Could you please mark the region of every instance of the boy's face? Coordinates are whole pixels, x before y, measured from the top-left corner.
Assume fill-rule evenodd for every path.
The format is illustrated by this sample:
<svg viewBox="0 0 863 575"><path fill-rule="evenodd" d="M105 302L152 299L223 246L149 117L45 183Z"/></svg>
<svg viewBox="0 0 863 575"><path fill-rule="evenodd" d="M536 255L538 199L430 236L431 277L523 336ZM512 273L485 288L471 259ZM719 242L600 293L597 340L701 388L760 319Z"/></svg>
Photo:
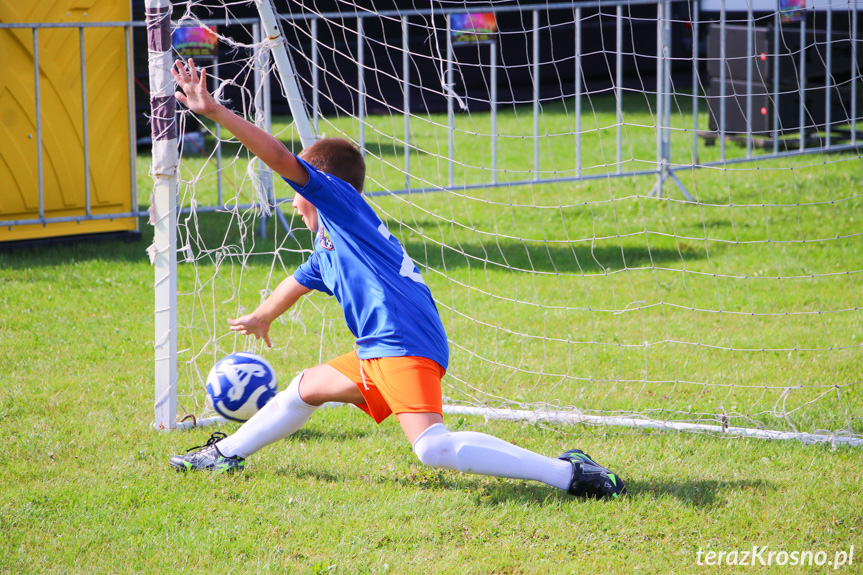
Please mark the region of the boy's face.
<svg viewBox="0 0 863 575"><path fill-rule="evenodd" d="M317 233L319 226L317 209L307 200L301 194L295 194L292 204L293 208L302 219L307 228L313 233Z"/></svg>

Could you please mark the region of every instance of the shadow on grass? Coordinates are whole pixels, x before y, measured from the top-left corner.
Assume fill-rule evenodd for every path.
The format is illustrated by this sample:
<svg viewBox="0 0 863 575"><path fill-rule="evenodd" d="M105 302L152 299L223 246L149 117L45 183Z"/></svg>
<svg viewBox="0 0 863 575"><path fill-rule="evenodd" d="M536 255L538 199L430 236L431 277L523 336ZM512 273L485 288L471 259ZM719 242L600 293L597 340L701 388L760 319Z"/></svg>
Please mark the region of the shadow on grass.
<svg viewBox="0 0 863 575"><path fill-rule="evenodd" d="M90 261L128 262L150 265L146 249L153 243L153 228L147 222L147 218L139 218L140 237L120 238L96 235L53 238L49 241L0 246L0 268L17 269L59 266L77 262ZM252 240L241 241L236 221L227 213L197 213L197 237L190 242L193 251L199 258L198 265L212 265L212 259L202 256L205 250L212 250L221 246L252 246ZM288 237L280 230L275 234L276 218L270 218L267 223L267 239L254 235L254 252L264 254L259 257L253 255L246 263L254 265L258 259L264 267L272 264L272 252L278 249L282 259L288 267L299 265L307 256L299 251L311 249L310 233L303 229L292 238Z"/></svg>
<svg viewBox="0 0 863 575"><path fill-rule="evenodd" d="M506 479L417 466L413 466L407 475L402 475L392 480L382 477L378 479L378 483L393 483L402 487L430 491L444 491L469 493L477 506L493 506L505 503L515 503L533 505L564 501L571 499L565 492L537 482Z"/></svg>
<svg viewBox="0 0 863 575"><path fill-rule="evenodd" d="M321 470L313 469L299 469L290 466L280 467L274 471L275 476L288 477L299 479L310 479L324 483L336 483L343 482L343 477Z"/></svg>
<svg viewBox="0 0 863 575"><path fill-rule="evenodd" d="M706 256L706 251L687 245L676 247L649 247L641 245L628 245L611 242L598 242L592 246L566 247L555 247L539 244L527 244L515 241L500 241L484 245L462 242L458 246L430 247L418 242L404 242L404 247L417 264L435 269L471 268L507 271L512 269L555 273L590 274L599 274L636 267L650 267L659 263L672 265L702 259Z"/></svg>
<svg viewBox="0 0 863 575"><path fill-rule="evenodd" d="M677 481L662 480L656 481L651 480L647 481L631 481L626 484L630 496L641 497L663 498L671 496L686 504L697 507L709 507L724 502L724 494L733 491L767 492L776 490L776 486L772 483L760 480L736 480L732 481L718 480L703 480Z"/></svg>
<svg viewBox="0 0 863 575"><path fill-rule="evenodd" d="M495 505L507 502L511 503L540 504L552 501L596 503L607 502L573 497L562 491L538 483L513 480L501 480L481 476L460 474L431 469L418 469L406 477L400 477L394 481L404 486L437 491L459 491L473 493L476 505ZM644 499L648 498L657 499L673 497L688 505L695 507L712 507L723 503L725 494L734 491L763 492L774 491L777 487L769 482L758 480L694 480L690 481L627 481L627 489L630 498Z"/></svg>
<svg viewBox="0 0 863 575"><path fill-rule="evenodd" d="M457 246L442 247L408 240L402 244L421 269L427 267L440 270L465 268L507 271L511 270L592 275L636 267L649 267L660 263L671 266L704 258L705 251L689 244L658 246L648 246L637 242L603 241L593 245L563 246L521 242L513 239L486 243L462 242ZM98 260L149 263L146 250L152 242L152 228L142 219L141 226L142 237L136 241L109 240L96 243L69 238L69 242L61 245L40 245L0 251L0 267L15 269L56 266L78 261ZM278 249L281 259L288 268L298 265L304 260L311 245L310 233L302 229L292 239L279 232L279 246L274 240L275 219L269 219L267 239L255 238L253 251L265 254L259 257L252 256L246 264L272 265L272 252ZM251 245L250 241L242 242L235 228L227 229L232 220L225 213L198 214L198 237L192 245L192 251L199 255L223 245L232 246ZM212 258L203 257L197 261L200 266L212 265Z"/></svg>
<svg viewBox="0 0 863 575"><path fill-rule="evenodd" d="M309 441L344 441L364 438L370 435L369 430L354 429L343 431L320 431L312 427L308 427L296 432L287 437L283 441L291 443L303 443Z"/></svg>
<svg viewBox="0 0 863 575"><path fill-rule="evenodd" d="M153 235L144 218L139 218L140 235L132 233L124 236L112 233L48 238L22 242L12 242L0 245L0 268L17 269L26 269L36 267L49 267L82 261L99 260L104 261L149 262L146 249L152 242Z"/></svg>

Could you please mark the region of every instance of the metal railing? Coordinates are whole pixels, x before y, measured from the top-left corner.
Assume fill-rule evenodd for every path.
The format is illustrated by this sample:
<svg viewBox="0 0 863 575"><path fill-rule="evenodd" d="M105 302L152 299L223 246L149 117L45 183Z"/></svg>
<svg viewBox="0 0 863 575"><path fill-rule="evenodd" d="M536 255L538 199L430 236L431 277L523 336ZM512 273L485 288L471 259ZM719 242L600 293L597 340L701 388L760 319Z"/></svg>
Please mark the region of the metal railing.
<svg viewBox="0 0 863 575"><path fill-rule="evenodd" d="M479 11L462 7L439 10L395 10L374 12L311 14L305 13L280 16L286 22L311 21L311 43L318 43L318 21L337 18L342 23L356 20L357 39L356 62L359 72L357 106L360 121L359 146L365 146L365 70L367 66L363 21L371 19L400 20L403 32L400 46L391 46L401 52L404 126L402 138L405 180L404 189L372 191L371 195L479 188L652 175L658 176L652 195L663 195L665 183L670 179L689 202L694 200L674 172L704 167L713 167L816 153L849 151L859 148L857 100L861 77L857 67L858 19L856 10L849 10L849 34L834 41L833 13L830 9L820 13L826 22L824 98L823 122L807 122L808 113L817 112L806 105L804 96L799 98L796 143L782 139L792 131L781 126L779 111L782 92L778 65L781 57L794 58L780 52L780 41L799 27L800 46L795 63L800 80L800 94L806 94L807 24L805 18L799 23L784 22L779 10L772 15L772 54L755 54L753 47L756 19L750 3L746 20L745 134L733 134L729 124L726 66L729 58L725 29L729 18L725 0L721 0L719 12L703 19L699 3L686 0L607 0L566 3L530 4L482 7L482 11L498 13L520 12L533 26L523 32L530 45L530 62L533 80L533 132L525 137L532 138L534 177L500 182L497 162L498 136L496 128L498 51L497 41L488 41L490 78L488 99L491 112L491 175L488 181L474 184L455 183L453 175L454 157L454 96L447 97L447 183L424 187L411 186L410 94L412 83L409 64L410 44L408 30L412 18L446 18L446 80L451 86L456 65L449 22L452 14ZM539 170L540 142L544 135L540 133L540 16L558 11L571 12L575 36L574 130L576 163L574 175L542 177ZM624 169L623 61L624 8L656 6L656 70L655 109L656 151L655 168ZM585 10L613 10L614 28L613 71L609 76L615 101L615 167L600 174L585 174L582 162L582 113L585 98L590 98L582 81L584 44L600 39L583 37L582 26ZM772 89L768 96L773 105L771 129L766 142L760 141L763 152L755 154L753 120L754 64L757 58L772 57ZM684 6L684 23L689 25L692 47L690 85L687 90L679 78L672 84L671 63L689 56L671 55L672 6ZM832 93L835 87L832 58L835 41L851 42L850 105L840 122L834 116ZM719 98L707 94L699 67L707 59L697 52L708 22L718 18L720 28L719 85ZM671 122L672 105L679 96L692 97L690 128L674 128ZM318 123L319 63L317 50L311 52L312 119L317 130ZM672 158L671 147L672 132L691 132L691 154L686 158ZM717 125L715 131L699 125L700 102L713 103L718 99L719 114L713 114ZM720 144L719 159L701 162L701 145ZM742 158L728 153L727 142L733 139L746 146ZM847 124L840 139L836 138L838 124Z"/></svg>
<svg viewBox="0 0 863 575"><path fill-rule="evenodd" d="M846 137L839 141L835 135L831 93L835 88L832 71L833 13L825 13L827 28L824 128L814 144L808 141L804 98L799 98L798 149L780 149L782 132L778 106L773 107L772 151L759 154L753 153L752 106L753 66L756 57L751 46L755 23L751 10L746 21L747 43L745 110L749 129L742 135L746 155L730 158L727 152L727 112L725 32L728 20L725 0L721 1L718 24L721 32L717 129L712 135L720 147L718 160L699 162L700 138L707 132L699 128L700 100L706 100L698 67L701 57L694 53L691 74L691 157L675 162L671 155L671 126L671 106L678 94L672 86L671 62L671 7L679 0L605 0L573 3L564 2L526 5L488 6L482 10L497 13L519 12L528 16L533 28L523 31L529 40L533 80L532 127L534 174L529 178L501 181L497 164L498 46L494 41L487 42L489 49L491 136L491 176L487 182L458 184L454 180L455 132L454 98L447 97L448 163L447 181L441 185L419 188L411 186L410 94L411 90L409 26L412 18L446 18L446 79L451 83L456 63L449 27L450 15L467 12L465 8L371 12L341 13L311 13L280 15L282 22L309 21L312 46L319 41L319 22L326 19L355 20L357 38L356 51L359 92L357 106L360 120L359 145L365 146L366 82L365 20L382 18L401 21L402 98L403 132L401 136L404 159L405 184L403 189L373 191L369 193L394 194L424 191L522 185L635 176L658 176L653 194L662 195L666 181L671 178L687 199L692 199L673 172L813 153L846 151L858 148L857 109L859 76L856 47L858 30L857 11L849 11L852 78ZM145 26L145 22L0 24L0 29L32 29L33 42L39 208L37 218L0 220L2 227L147 216L148 211L137 209L136 174L135 107L131 73L127 81L127 103L129 111L131 211L93 214L89 174L91 160L89 140L84 30L90 28L122 28L125 33L125 58L132 70L132 28ZM39 81L39 31L54 28L77 29L79 34L82 105L86 206L81 215L48 218L45 213L40 86ZM575 174L544 177L539 170L540 134L540 15L557 11L571 12L576 41L574 62L575 70L574 103ZM656 5L656 85L655 97L656 165L643 169L624 169L623 58L622 33L626 7ZM583 11L596 9L613 10L615 36L613 72L609 76L615 101L615 168L600 174L585 174L582 163L582 112L585 98L589 98L582 81L585 38L582 33ZM319 126L320 61L317 49L307 56L310 62L312 99L308 106L315 133ZM697 2L682 1L688 8L693 46L697 47L704 31ZM775 57L771 98L774 103L780 100L779 59ZM806 50L800 50L797 65L801 80L800 90L806 92ZM219 193L217 206L196 206L197 211L221 209L221 154L216 153ZM253 25L256 42L260 35L257 19L234 19L231 24ZM778 11L774 17L774 27L786 33L793 25L781 22ZM801 46L807 41L807 24L805 20L798 25ZM773 34L773 56L779 55L780 34ZM225 20L201 20L205 24L225 24ZM290 200L271 197L273 205ZM258 74L258 82L267 82Z"/></svg>
<svg viewBox="0 0 863 575"><path fill-rule="evenodd" d="M136 161L135 123L134 119L135 107L132 83L133 79L133 65L132 28L138 24L129 20L118 22L60 23L0 23L0 30L10 30L21 29L32 31L32 44L34 68L34 75L37 162L38 200L38 218L7 220L0 219L0 227L12 227L25 225L108 220L142 216L148 212L137 210L136 173ZM39 31L48 29L76 29L78 33L82 105L84 180L85 202L84 213L80 215L56 217L46 217L43 156L42 106L40 79L40 52ZM90 174L91 157L90 153L89 112L87 105L87 69L84 30L90 28L120 28L124 29L125 45L125 60L130 72L126 84L126 101L129 112L128 116L130 164L130 201L131 211L113 213L93 214L92 209L92 200Z"/></svg>

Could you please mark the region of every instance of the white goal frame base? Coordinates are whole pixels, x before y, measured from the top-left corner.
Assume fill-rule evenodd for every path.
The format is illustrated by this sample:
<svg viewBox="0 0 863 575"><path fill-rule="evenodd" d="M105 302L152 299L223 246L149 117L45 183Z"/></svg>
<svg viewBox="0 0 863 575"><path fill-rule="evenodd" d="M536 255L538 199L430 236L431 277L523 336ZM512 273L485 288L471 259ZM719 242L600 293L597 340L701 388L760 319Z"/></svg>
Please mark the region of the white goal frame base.
<svg viewBox="0 0 863 575"><path fill-rule="evenodd" d="M486 419L499 421L575 425L581 424L594 426L621 427L646 430L703 433L719 436L738 437L773 440L796 440L806 444L828 444L832 446L845 445L853 447L863 446L863 439L834 434L822 433L783 432L763 429L695 423L656 420L647 418L587 415L575 410L570 411L556 410L518 410L450 405L443 405L443 412L447 415L462 415L482 417ZM177 429L191 429L196 427L232 423L226 419L220 416L200 419L191 419L177 423ZM349 404L331 402L322 404L321 408L348 407Z"/></svg>

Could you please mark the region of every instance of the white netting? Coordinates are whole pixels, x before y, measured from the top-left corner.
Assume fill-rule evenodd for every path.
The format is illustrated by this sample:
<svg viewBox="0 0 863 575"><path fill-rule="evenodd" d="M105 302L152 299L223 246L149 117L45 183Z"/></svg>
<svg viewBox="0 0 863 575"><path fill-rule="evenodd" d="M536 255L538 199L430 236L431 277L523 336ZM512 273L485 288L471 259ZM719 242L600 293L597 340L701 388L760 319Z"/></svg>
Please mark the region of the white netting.
<svg viewBox="0 0 863 575"><path fill-rule="evenodd" d="M434 295L450 339L452 357L443 392L451 406L531 411L530 417L597 422L596 415L627 425L650 421L718 431L740 427L856 439L863 433L861 388L863 163L857 146L859 72L854 5L834 3L832 11L809 12L804 25L772 12L697 11L689 2L516 5L495 3L497 32L481 42L450 43L471 3L436 1L416 9L398 9L398 2L372 9L341 2L276 5L311 121L319 135L344 136L362 145L368 163L367 198L414 258ZM262 344L230 333L225 319L250 311L311 252L312 237L297 218L292 237L277 223L280 210L291 220L288 185L266 173L227 135L185 111L178 240L180 411L203 416L203 380L216 359L237 349L262 351ZM273 83L271 131L297 153L301 147L264 44L254 42L254 8L247 3L191 2L175 10L175 27L218 19L222 47L216 76L231 107L263 126L266 78ZM275 348L265 353L285 383L292 373L353 348L336 301L312 294L272 326ZM206 134L203 143L187 136L198 130ZM257 235L264 214L266 239Z"/></svg>

